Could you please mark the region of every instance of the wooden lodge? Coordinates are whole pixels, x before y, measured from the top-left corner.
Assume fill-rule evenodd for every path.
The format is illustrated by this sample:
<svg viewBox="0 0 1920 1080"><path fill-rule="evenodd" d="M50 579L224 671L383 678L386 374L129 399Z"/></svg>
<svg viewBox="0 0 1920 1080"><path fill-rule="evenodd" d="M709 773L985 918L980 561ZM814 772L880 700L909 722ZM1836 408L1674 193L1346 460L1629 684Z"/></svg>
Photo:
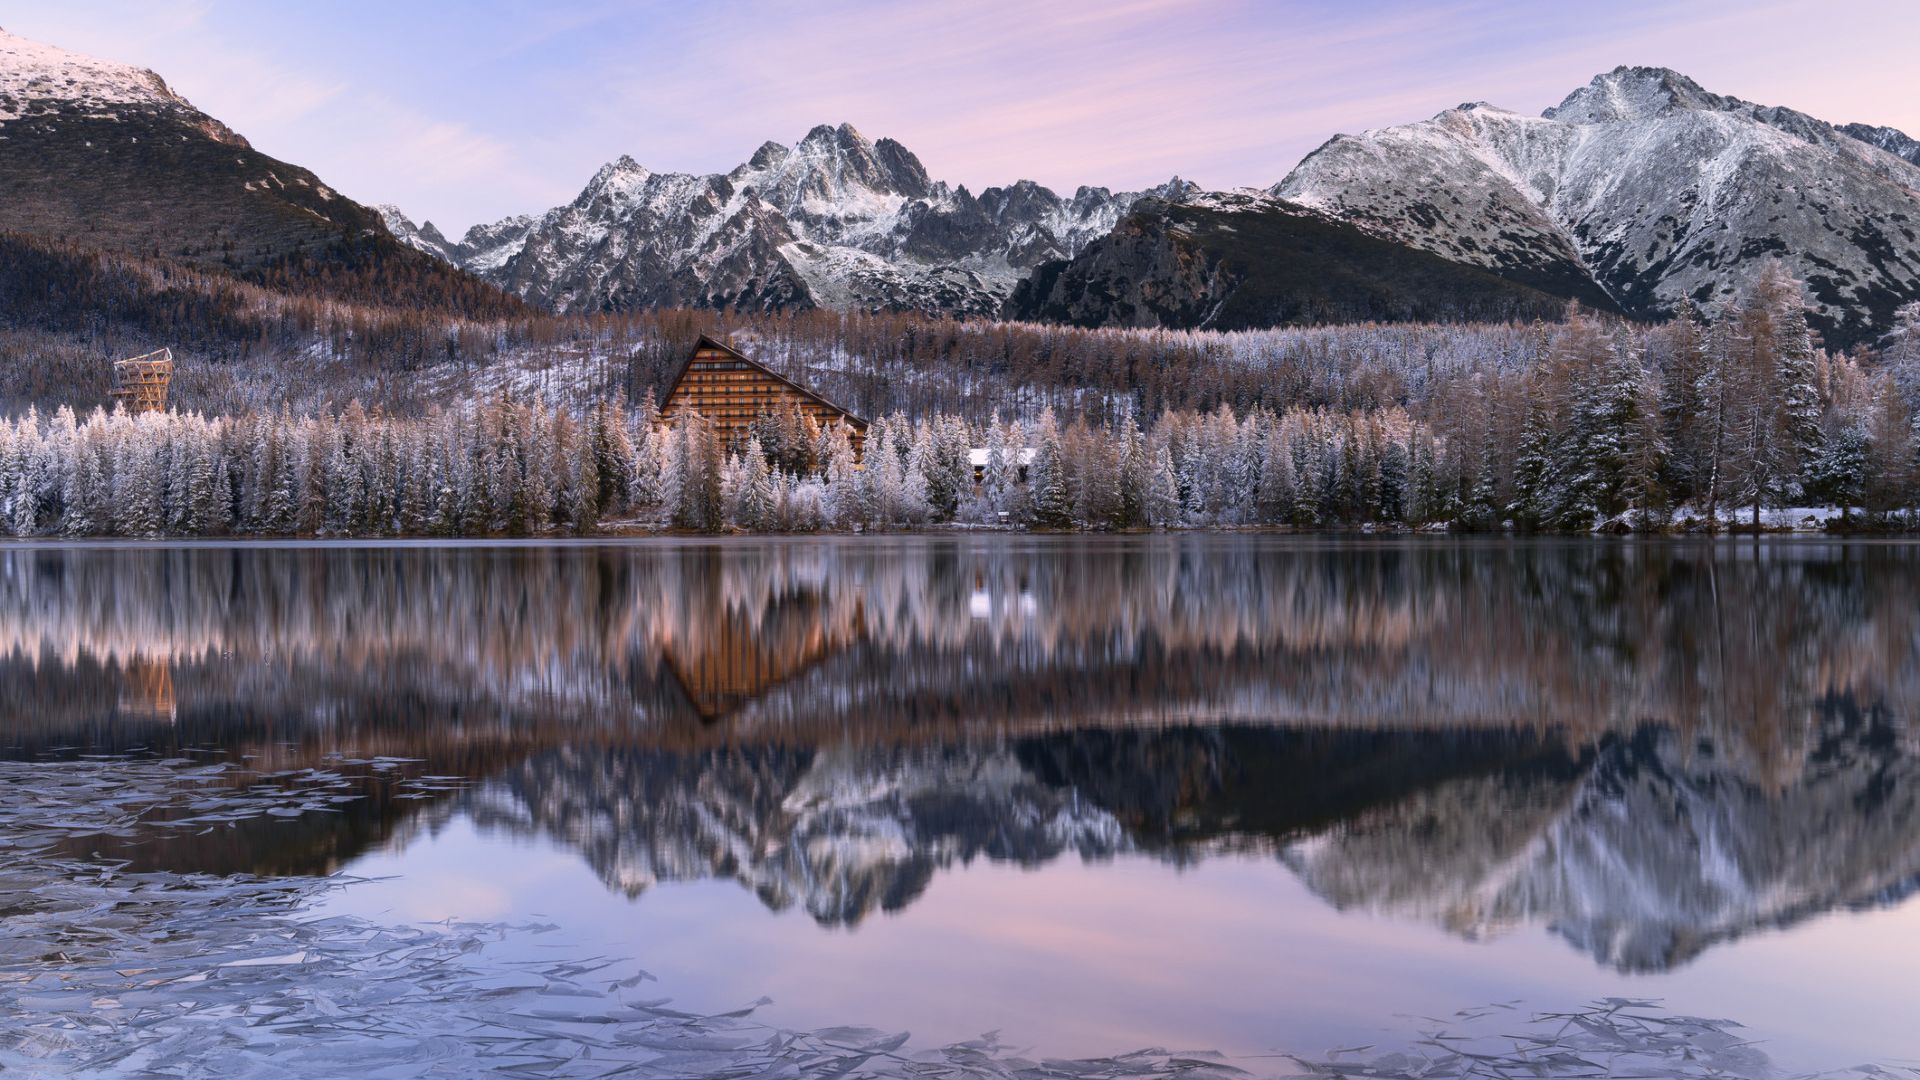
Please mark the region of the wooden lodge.
<svg viewBox="0 0 1920 1080"><path fill-rule="evenodd" d="M763 415L775 415L794 405L824 430L836 425L844 425L856 457L862 453L868 422L752 359L723 342L703 334L660 405L661 421L669 423L686 412L698 413L714 425L724 445L734 449L746 442L753 420Z"/></svg>

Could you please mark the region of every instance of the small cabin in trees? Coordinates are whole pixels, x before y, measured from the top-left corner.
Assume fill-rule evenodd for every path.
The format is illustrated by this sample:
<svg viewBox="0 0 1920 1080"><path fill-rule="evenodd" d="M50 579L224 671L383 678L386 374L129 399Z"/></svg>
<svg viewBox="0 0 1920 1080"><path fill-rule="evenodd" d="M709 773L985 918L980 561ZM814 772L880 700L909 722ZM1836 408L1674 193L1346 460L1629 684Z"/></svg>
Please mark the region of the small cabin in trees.
<svg viewBox="0 0 1920 1080"><path fill-rule="evenodd" d="M744 444L757 417L777 415L791 407L813 420L823 430L843 425L857 459L862 452L868 423L811 390L775 372L719 340L702 335L659 406L661 421L669 423L687 411L699 414L713 424L724 445L731 449Z"/></svg>

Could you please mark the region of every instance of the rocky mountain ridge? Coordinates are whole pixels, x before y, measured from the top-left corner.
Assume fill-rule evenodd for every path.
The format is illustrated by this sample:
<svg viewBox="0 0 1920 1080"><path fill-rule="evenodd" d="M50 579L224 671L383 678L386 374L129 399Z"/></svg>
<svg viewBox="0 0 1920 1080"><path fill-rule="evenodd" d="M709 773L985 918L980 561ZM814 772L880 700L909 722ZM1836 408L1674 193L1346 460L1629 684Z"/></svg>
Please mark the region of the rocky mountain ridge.
<svg viewBox="0 0 1920 1080"><path fill-rule="evenodd" d="M1685 301L1709 306L1735 296L1763 260L1778 259L1807 284L1816 322L1829 337L1843 342L1867 338L1899 304L1920 296L1920 168L1888 148L1904 145L1891 136L1840 129L1802 113L1711 93L1684 76L1664 68L1621 67L1597 77L1536 118L1475 102L1444 111L1430 120L1330 139L1270 191L1274 196L1334 214L1380 237L1503 274L1586 275L1626 312L1642 316L1664 315Z"/></svg>
<svg viewBox="0 0 1920 1080"><path fill-rule="evenodd" d="M1237 330L1283 325L1458 320L1501 322L1559 318L1571 298L1607 312L1618 309L1604 292L1577 274L1483 268L1387 240L1337 215L1258 192L1210 193L1177 203L1151 198L1139 200L1110 234L1089 244L1076 259L1044 264L1014 290L1006 312L1030 321L1147 328L1166 326Z"/></svg>
<svg viewBox="0 0 1920 1080"><path fill-rule="evenodd" d="M974 192L933 179L916 156L894 139L870 140L848 125L817 127L792 146L768 142L732 171L707 175L656 172L625 156L606 164L568 205L475 227L455 239L389 205L375 211L339 194L306 169L265 156L144 69L83 56L0 32L0 228L66 244L174 259L282 284L350 291L356 298L462 296L456 307L519 305L449 265L541 306L571 312L657 307L886 310L1133 326L1236 328L1352 319L1528 319L1570 300L1639 317L1663 317L1685 301L1709 307L1738 295L1763 262L1777 259L1807 285L1815 327L1838 346L1878 339L1901 304L1920 298L1920 143L1895 128L1830 124L1803 113L1713 93L1670 69L1621 67L1598 76L1537 117L1474 101L1416 123L1333 137L1270 189L1208 193L1178 178L1143 193L1083 187L1065 196L1028 181Z"/></svg>
<svg viewBox="0 0 1920 1080"><path fill-rule="evenodd" d="M603 168L569 206L476 228L456 243L390 209L387 223L407 242L494 280L527 299L567 311L655 305L898 309L1108 325L1232 328L1346 319L1527 318L1567 301L1656 318L1687 302L1709 306L1737 296L1762 260L1779 259L1807 283L1817 326L1838 344L1870 339L1899 304L1920 295L1920 145L1895 129L1832 125L1802 113L1713 93L1670 69L1622 67L1600 75L1536 118L1473 101L1419 122L1333 138L1264 191L1202 192L1182 180L1139 194L1084 187L1067 199L1028 181L976 195L932 180L911 152L890 138L871 143L848 125L816 128L792 148L771 142L727 175L656 174L623 157Z"/></svg>
<svg viewBox="0 0 1920 1080"><path fill-rule="evenodd" d="M893 139L870 140L849 125L817 126L793 146L766 142L743 164L724 174L656 173L625 155L602 167L572 202L535 218L515 217L475 228L453 243L428 222L417 226L396 208L383 208L388 226L402 241L482 275L528 299L565 312L673 305L764 309L798 307L913 310L968 315L994 315L1018 282L1042 262L1068 258L1108 231L1141 194L1084 186L1066 198L1028 180L973 193L931 178L917 157ZM1197 187L1175 177L1150 193L1165 200L1191 197Z"/></svg>
<svg viewBox="0 0 1920 1080"><path fill-rule="evenodd" d="M1920 165L1920 141L1895 128L1853 123L1839 128L1843 133L1886 151L1916 165Z"/></svg>

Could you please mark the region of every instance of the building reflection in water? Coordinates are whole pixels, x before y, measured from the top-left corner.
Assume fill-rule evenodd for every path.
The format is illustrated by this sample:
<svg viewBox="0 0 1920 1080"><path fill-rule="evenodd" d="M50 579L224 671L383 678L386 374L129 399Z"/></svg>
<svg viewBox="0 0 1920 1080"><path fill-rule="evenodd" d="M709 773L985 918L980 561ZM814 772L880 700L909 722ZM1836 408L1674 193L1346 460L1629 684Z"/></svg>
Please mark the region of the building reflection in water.
<svg viewBox="0 0 1920 1080"><path fill-rule="evenodd" d="M352 775L366 797L333 813L136 843L114 853L159 869L321 873L455 816L575 848L609 887L637 897L658 882L722 877L831 926L911 905L945 869L983 858L1037 866L1065 856L1195 861L1235 854L1278 860L1334 907L1414 918L1469 937L1540 923L1610 968L1656 971L1684 963L1716 943L1842 907L1899 903L1920 879L1914 703L1920 699L1920 550L1894 544L1331 543L1252 537L1164 537L1064 544L1024 538L433 548L14 548L0 555L0 740L22 757L84 749L218 750L265 773L320 767ZM353 761L405 757L410 775L464 775L472 785L413 800Z"/></svg>

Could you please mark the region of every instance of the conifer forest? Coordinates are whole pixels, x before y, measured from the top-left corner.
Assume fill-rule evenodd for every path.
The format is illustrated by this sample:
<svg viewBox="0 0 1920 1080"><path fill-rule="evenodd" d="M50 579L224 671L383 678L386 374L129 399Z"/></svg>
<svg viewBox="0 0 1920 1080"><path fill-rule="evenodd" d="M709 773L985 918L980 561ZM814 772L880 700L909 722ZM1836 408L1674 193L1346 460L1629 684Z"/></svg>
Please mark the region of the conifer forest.
<svg viewBox="0 0 1920 1080"><path fill-rule="evenodd" d="M423 536L576 534L614 528L767 531L882 530L951 525L1072 530L1219 527L1443 527L1474 531L1636 531L1763 526L1785 508L1822 508L1833 528L1905 528L1920 497L1920 304L1905 307L1881 349L1822 349L1807 324L1800 285L1775 266L1760 275L1738 304L1646 325L1574 310L1560 323L1336 328L1232 334L1063 331L1017 324L949 324L896 317L743 319L738 338L762 357L877 413L864 455L796 411L760 416L744 444L727 445L700 419L662 426L654 402L695 317L666 314L598 333L607 358L572 363L495 361L518 380L495 388L470 378L455 405L384 401L141 415L31 406L0 424L0 519L13 536ZM932 365L957 366L963 374L936 382ZM448 340L471 349L472 328Z"/></svg>

